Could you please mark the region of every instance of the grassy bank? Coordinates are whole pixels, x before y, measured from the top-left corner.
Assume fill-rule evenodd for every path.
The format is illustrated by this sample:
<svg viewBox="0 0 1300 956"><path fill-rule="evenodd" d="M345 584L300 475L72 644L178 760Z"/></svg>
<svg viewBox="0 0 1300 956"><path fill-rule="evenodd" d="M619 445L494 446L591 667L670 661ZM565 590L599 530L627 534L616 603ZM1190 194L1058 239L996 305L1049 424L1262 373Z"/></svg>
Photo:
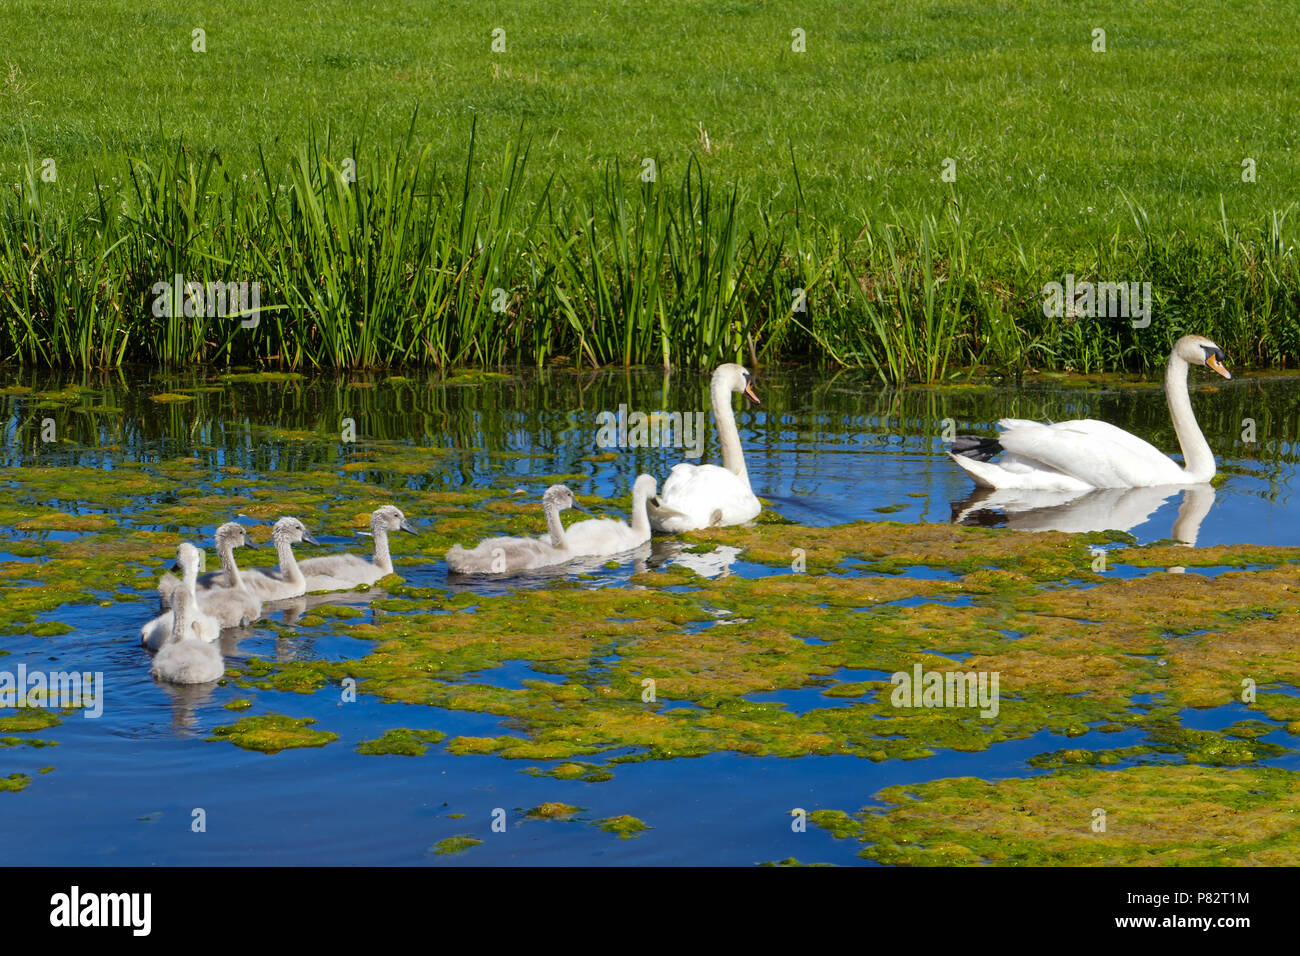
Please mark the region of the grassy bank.
<svg viewBox="0 0 1300 956"><path fill-rule="evenodd" d="M614 163L596 189L572 185L533 169L526 145L483 160L471 132L459 171L441 169L411 131L403 143L372 149L349 143L356 171L326 158L342 150L326 136L314 137L289 163L235 176L218 155L179 148L155 164L127 160L97 183L94 200L71 208L33 161L0 204L0 352L20 364L102 366L126 362L254 364L295 368L541 364L563 357L579 363L708 366L724 361L807 360L872 368L884 379L936 381L970 366L1013 375L1029 367L1084 371L1158 365L1176 336L1192 329L1214 337L1237 363L1283 367L1300 361L1300 276L1289 209L1258 223L1233 223L1226 214L1203 236L1164 231L1136 203L1112 239L1066 259L1006 241L972 214L958 190L911 209L859 220L825 218L802 197L798 158L790 159L788 200L772 200L714 181L696 161L659 164L653 183ZM1152 283L1152 322L1144 329L1125 318L1043 314L1043 287L1068 273L1082 280ZM175 295L174 276L186 282L259 283L257 325L233 306ZM758 225L745 227L741 209L758 207Z"/></svg>
<svg viewBox="0 0 1300 956"><path fill-rule="evenodd" d="M726 358L860 364L891 380L935 380L967 366L991 370L1140 368L1159 363L1180 331L1211 334L1239 365L1294 366L1300 359L1293 213L1300 173L1293 70L1300 47L1284 5L1261 0L1068 7L1046 0L951 4L914 0L871 11L829 2L621 1L572 11L545 0L481 4L378 0L361 10L343 0L241 7L205 0L179 12L160 2L16 0L0 11L0 183L0 359L34 365L223 362L290 367L542 363L709 365ZM1152 325L1042 315L1042 285L1068 275L1099 282L1152 282ZM256 330L216 316L188 321L153 315L154 285L180 275L190 281L260 282L262 315Z"/></svg>
<svg viewBox="0 0 1300 956"><path fill-rule="evenodd" d="M0 9L0 167L10 183L28 154L55 160L63 190L85 195L95 175L107 182L128 155L156 164L180 141L217 148L236 177L257 172L260 147L273 169L293 159L314 124L373 142L402 136L417 108L416 138L445 169L461 167L471 117L479 117L482 155L500 157L523 121L534 143L534 168L597 189L610 162L633 171L649 156L678 167L694 153L713 182L735 183L790 209L789 147L799 154L806 198L827 220L844 223L901 209L927 209L949 191L940 174L944 158L955 161L956 188L975 217L1032 247L1070 253L1106 239L1128 219L1127 196L1169 231L1212 228L1223 196L1234 221L1255 222L1295 200L1300 168L1295 70L1300 48L1291 7L1277 0L1162 0L1065 4L1052 0L902 0L886 5L820 0L655 0L616 0L576 7L549 0L373 0L360 7L351 0L267 0L259 5L197 0L179 8L162 0L8 0ZM1256 160L1256 182L1242 183L1242 160ZM1093 50L1098 29L1105 31L1105 53ZM195 53L193 31L202 29L204 51ZM505 49L492 50L497 28Z"/></svg>

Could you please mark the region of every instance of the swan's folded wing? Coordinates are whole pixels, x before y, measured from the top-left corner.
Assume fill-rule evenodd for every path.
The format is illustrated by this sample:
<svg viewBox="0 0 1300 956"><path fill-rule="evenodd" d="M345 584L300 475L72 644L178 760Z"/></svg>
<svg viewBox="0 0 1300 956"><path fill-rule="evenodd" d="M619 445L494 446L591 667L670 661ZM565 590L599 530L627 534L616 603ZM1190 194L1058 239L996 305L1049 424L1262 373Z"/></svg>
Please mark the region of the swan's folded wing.
<svg viewBox="0 0 1300 956"><path fill-rule="evenodd" d="M1080 432L1110 441L1125 449L1136 458L1143 458L1152 463L1153 467L1166 466L1172 461L1164 452L1137 436L1108 422L1097 420L1086 419L1066 421L1050 427L1076 432Z"/></svg>
<svg viewBox="0 0 1300 956"><path fill-rule="evenodd" d="M661 507L687 512L699 520L705 518L712 510L732 504L747 503L754 496L747 482L725 468L714 465L695 465L680 463L674 467L665 481L658 498Z"/></svg>
<svg viewBox="0 0 1300 956"><path fill-rule="evenodd" d="M1148 443L1110 424L1094 420L1076 420L1049 425L1004 419L1003 425L1014 425L1000 433L999 441L1005 450L1101 488L1157 485L1176 482L1182 472L1175 463Z"/></svg>

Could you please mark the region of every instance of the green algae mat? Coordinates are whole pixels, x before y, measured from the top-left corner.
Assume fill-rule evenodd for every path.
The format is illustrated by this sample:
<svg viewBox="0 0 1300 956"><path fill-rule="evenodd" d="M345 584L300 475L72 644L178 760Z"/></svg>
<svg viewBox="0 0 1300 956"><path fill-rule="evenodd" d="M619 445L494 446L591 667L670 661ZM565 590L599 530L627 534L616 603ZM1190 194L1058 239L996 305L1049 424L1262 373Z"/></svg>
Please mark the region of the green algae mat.
<svg viewBox="0 0 1300 956"><path fill-rule="evenodd" d="M380 504L398 504L421 532L392 542L398 573L367 594L333 595L303 613L258 621L287 641L307 632L352 639L349 659L228 657L226 680L242 694L230 710L261 709L262 692L356 696L437 708L499 716L504 732L476 737L394 726L355 749L373 757L375 770L437 750L450 755L493 755L531 776L603 784L631 763L731 754L792 758L839 755L870 761L914 761L922 780L926 758L947 752L976 753L1044 733L1088 740L1088 747L1043 749L1011 777L930 779L862 795L864 805L799 809L814 826L861 846L862 857L888 864L1294 864L1300 861L1300 787L1286 763L1299 730L1300 548L1135 544L1125 535L1034 533L884 521L814 528L791 524L769 510L757 524L685 535L679 543L697 556L736 553L730 574L705 578L681 561L640 556L625 586L599 586L587 574L559 573L515 587L446 581L439 563L448 546L493 534L538 532L536 493L556 476L532 476L516 487L438 492L383 479L429 468L429 450L376 441L336 470L259 477L183 459L102 469L34 466L4 471L0 524L16 530L1 564L0 636L41 636L54 653L94 607L135 601L142 622L153 613L156 579L181 539L205 541L215 525L239 513L262 543L279 514L315 515L310 530L350 536ZM201 745L250 749L274 761L341 744L329 720L259 713L230 716ZM45 742L22 737L59 725L54 713L28 710L0 717L0 800L32 799L31 779L4 768L4 753ZM624 839L635 839L654 824L626 814L583 821ZM1213 708L1236 708L1241 716L1217 731L1189 727L1186 715ZM493 681L493 669L522 661L537 675L508 688ZM582 809L556 801L533 808L531 820L568 820ZM479 841L464 835L430 848L433 855L462 854ZM629 502L583 495L597 512L624 512ZM782 693L814 693L816 704L793 708ZM265 548L238 555L252 565L274 562Z"/></svg>

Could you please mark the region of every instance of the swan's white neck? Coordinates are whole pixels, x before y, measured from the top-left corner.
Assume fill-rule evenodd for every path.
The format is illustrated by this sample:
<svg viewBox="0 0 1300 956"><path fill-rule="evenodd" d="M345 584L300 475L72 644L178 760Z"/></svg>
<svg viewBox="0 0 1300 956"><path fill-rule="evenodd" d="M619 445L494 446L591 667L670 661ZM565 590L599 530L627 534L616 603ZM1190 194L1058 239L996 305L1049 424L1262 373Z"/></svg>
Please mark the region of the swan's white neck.
<svg viewBox="0 0 1300 956"><path fill-rule="evenodd" d="M304 583L305 579L296 561L292 548L292 543L285 537L276 537L274 540L279 566L284 575L286 581L295 585Z"/></svg>
<svg viewBox="0 0 1300 956"><path fill-rule="evenodd" d="M650 535L650 530L647 503L650 494L644 490L638 491L634 490L631 519L631 530L638 535Z"/></svg>
<svg viewBox="0 0 1300 956"><path fill-rule="evenodd" d="M197 581L198 571L198 564L197 560L190 560L185 563L182 568L183 574L182 581L182 585L189 594L191 598L196 598Z"/></svg>
<svg viewBox="0 0 1300 956"><path fill-rule="evenodd" d="M1214 456L1197 423L1192 409L1187 383L1189 364L1176 353L1170 355L1165 378L1165 390L1170 413L1184 458L1184 473L1191 482L1208 482L1217 473Z"/></svg>
<svg viewBox="0 0 1300 956"><path fill-rule="evenodd" d="M375 567L384 572L385 575L394 573L389 547L388 530L378 522L372 520L371 533L374 540L374 552L373 563Z"/></svg>
<svg viewBox="0 0 1300 956"><path fill-rule="evenodd" d="M557 503L547 500L544 504L544 511L552 546L557 549L567 549L567 544L564 533L564 529L560 519L560 510Z"/></svg>
<svg viewBox="0 0 1300 956"><path fill-rule="evenodd" d="M226 574L232 588L243 589L243 581L233 555L234 546L233 541L223 540L217 546L217 551L222 567Z"/></svg>
<svg viewBox="0 0 1300 956"><path fill-rule="evenodd" d="M178 643L184 640L193 623L193 612L194 604L192 596L192 584L182 589L186 592L173 599L173 621L168 643Z"/></svg>
<svg viewBox="0 0 1300 956"><path fill-rule="evenodd" d="M724 467L749 485L747 470L735 420L731 397L732 391L720 377L715 377L711 383L711 401L713 414L720 444Z"/></svg>

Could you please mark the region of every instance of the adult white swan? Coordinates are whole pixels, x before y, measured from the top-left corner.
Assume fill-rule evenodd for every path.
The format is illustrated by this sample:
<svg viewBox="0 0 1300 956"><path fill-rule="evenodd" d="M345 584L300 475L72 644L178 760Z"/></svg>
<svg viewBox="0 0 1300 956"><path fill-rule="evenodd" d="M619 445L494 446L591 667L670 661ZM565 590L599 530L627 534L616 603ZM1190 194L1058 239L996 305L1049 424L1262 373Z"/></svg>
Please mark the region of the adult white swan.
<svg viewBox="0 0 1300 956"><path fill-rule="evenodd" d="M648 512L652 528L659 532L673 533L715 526L735 525L751 520L761 512L761 506L751 489L731 402L732 392L741 392L752 402L760 404L747 370L740 365L728 363L718 367L712 377L710 388L712 410L723 458L723 466L680 463L673 467L659 495L648 502Z"/></svg>
<svg viewBox="0 0 1300 956"><path fill-rule="evenodd" d="M1049 424L1005 418L998 423L1002 430L997 439L958 436L949 455L983 487L1070 491L1103 488L1183 486L1209 482L1217 470L1213 454L1196 422L1188 393L1187 378L1189 365L1204 365L1230 380L1221 349L1204 336L1188 335L1177 340L1168 362L1164 386L1168 404L1185 463L1182 467L1147 442L1111 424L1095 420L1075 420ZM1006 452L997 464L987 460L1000 452Z"/></svg>

